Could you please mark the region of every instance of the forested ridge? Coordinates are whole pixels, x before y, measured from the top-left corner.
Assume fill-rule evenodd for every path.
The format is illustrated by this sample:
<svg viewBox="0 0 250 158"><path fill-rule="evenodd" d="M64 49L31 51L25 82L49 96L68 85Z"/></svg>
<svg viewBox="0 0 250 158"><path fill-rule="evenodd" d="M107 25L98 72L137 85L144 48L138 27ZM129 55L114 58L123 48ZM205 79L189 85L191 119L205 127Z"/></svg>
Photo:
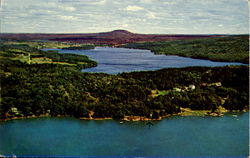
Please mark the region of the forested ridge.
<svg viewBox="0 0 250 158"><path fill-rule="evenodd" d="M79 118L103 118L110 117L116 119L122 119L127 116L139 116L147 118L156 119L181 112L183 108L188 108L192 110L207 110L212 113L220 112L217 110L223 108L229 110L246 110L249 106L248 98L249 88L249 66L205 67L198 67L176 68L164 69L156 71L138 72L124 73L116 75L112 75L100 73L82 73L79 69L79 59L84 59L86 63L93 64L93 62L84 56L76 59L74 55L67 55L62 57L54 52L36 52L37 49L32 50L34 57L40 59L39 54L49 62L33 62L29 63L22 58L28 54L18 56L19 52L25 53L29 52L30 47L25 46L25 49L18 49L14 51L12 48L6 46L1 48L1 72L1 104L0 109L1 119L17 117L36 116L44 115L53 116L63 115L64 116L71 116Z"/></svg>
<svg viewBox="0 0 250 158"><path fill-rule="evenodd" d="M206 38L202 39L184 40L163 41L157 42L132 43L123 45L122 47L130 48L145 49L150 50L156 54L176 55L188 57L197 58L207 59L215 61L221 61L236 62L249 63L249 35L226 35L228 36L218 37Z"/></svg>

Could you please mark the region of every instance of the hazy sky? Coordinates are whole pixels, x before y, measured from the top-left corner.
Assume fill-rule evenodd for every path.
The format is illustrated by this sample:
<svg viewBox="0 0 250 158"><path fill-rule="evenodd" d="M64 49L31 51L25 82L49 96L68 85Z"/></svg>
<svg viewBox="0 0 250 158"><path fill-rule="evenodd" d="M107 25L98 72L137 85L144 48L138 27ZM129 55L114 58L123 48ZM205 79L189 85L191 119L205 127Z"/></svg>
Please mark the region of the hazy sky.
<svg viewBox="0 0 250 158"><path fill-rule="evenodd" d="M1 32L26 33L78 33L101 32L109 31L117 29L125 29L137 33L152 33L175 34L234 34L249 33L249 25L248 0L1 0Z"/></svg>

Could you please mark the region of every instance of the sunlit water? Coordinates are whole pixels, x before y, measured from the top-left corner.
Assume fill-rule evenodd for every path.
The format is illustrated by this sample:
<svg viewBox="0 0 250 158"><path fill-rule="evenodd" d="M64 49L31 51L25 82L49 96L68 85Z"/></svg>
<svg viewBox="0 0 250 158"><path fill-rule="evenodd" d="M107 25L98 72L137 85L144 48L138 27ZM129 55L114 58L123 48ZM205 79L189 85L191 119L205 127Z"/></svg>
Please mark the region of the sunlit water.
<svg viewBox="0 0 250 158"><path fill-rule="evenodd" d="M228 114L222 117L182 117L178 116L167 118L161 121L153 121L154 125L150 127L144 122L122 122L113 120L97 121L87 121L70 118L46 118L19 120L14 120L0 123L0 154L11 155L9 154L22 155L70 155L105 156L109 155L124 156L202 156L241 156L245 157L248 155L249 139L248 133L249 125L248 123L249 113L238 113L236 114Z"/></svg>
<svg viewBox="0 0 250 158"><path fill-rule="evenodd" d="M196 66L213 66L238 65L242 65L241 63L223 62L216 62L208 60L196 59L185 57L176 56L170 55L156 55L148 50L122 48L100 47L96 47L95 49L89 50L59 50L60 53L70 53L87 55L89 58L98 62L98 66L96 67L85 69L82 71L87 72L100 72L112 74L115 74L123 72L139 71L156 70L164 68L177 67L177 68L181 67Z"/></svg>

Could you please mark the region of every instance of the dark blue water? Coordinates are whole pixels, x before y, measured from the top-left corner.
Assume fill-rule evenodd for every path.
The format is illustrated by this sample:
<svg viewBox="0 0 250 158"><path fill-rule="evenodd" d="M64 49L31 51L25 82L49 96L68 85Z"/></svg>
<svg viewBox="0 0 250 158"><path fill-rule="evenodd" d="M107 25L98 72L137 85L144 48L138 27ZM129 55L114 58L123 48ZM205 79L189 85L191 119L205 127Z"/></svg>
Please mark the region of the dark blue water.
<svg viewBox="0 0 250 158"><path fill-rule="evenodd" d="M123 48L99 47L94 48L96 49L90 50L59 50L59 52L64 53L70 53L87 55L89 58L94 60L98 62L98 66L93 68L85 69L82 71L87 72L102 72L111 74L115 74L123 72L139 71L156 70L164 68L177 67L177 68L181 67L194 66L214 66L237 65L242 65L241 63L223 62L216 62L208 60L196 59L192 59L192 58L168 55L169 56L163 55L156 55L151 52L152 51L146 50L133 49Z"/></svg>
<svg viewBox="0 0 250 158"><path fill-rule="evenodd" d="M153 125L150 129L145 122L125 122L121 124L119 121L110 120L102 121L87 121L70 118L46 118L19 120L14 120L0 123L0 154L31 155L87 155L91 156L96 155L114 155L161 156L240 156L247 157L249 150L249 113L238 113L236 114L228 114L222 117L182 117L178 116L167 118L161 121L154 121Z"/></svg>

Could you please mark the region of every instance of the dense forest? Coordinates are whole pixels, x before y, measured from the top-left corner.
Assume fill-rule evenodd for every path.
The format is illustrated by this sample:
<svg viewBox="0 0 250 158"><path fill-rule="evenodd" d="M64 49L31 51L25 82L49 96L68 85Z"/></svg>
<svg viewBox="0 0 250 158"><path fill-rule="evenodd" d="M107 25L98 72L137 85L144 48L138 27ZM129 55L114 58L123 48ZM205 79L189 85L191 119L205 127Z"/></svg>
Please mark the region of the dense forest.
<svg viewBox="0 0 250 158"><path fill-rule="evenodd" d="M1 97L0 114L2 119L17 117L36 116L44 115L55 116L61 115L66 116L93 118L103 118L110 117L116 119L122 119L127 116L139 116L154 119L158 119L164 116L180 113L184 107L193 110L207 110L212 113L220 112L217 109L238 110L242 111L249 108L248 94L249 92L249 66L203 67L172 68L155 71L123 73L116 75L112 75L101 73L82 73L79 69L79 65L95 66L96 62L89 60L86 56L67 54L60 54L56 52L46 52L24 44L8 44L2 43L0 52L1 80Z"/></svg>
<svg viewBox="0 0 250 158"><path fill-rule="evenodd" d="M154 42L136 43L132 43L121 46L124 47L131 48L146 49L150 50L156 54L176 55L195 58L199 58L208 59L216 61L223 61L249 63L249 35L229 35L222 37L217 37L200 39L190 40L180 40L168 41Z"/></svg>
<svg viewBox="0 0 250 158"><path fill-rule="evenodd" d="M86 45L84 46L72 46L63 48L61 49L74 50L82 50L93 49L96 47L93 45Z"/></svg>

